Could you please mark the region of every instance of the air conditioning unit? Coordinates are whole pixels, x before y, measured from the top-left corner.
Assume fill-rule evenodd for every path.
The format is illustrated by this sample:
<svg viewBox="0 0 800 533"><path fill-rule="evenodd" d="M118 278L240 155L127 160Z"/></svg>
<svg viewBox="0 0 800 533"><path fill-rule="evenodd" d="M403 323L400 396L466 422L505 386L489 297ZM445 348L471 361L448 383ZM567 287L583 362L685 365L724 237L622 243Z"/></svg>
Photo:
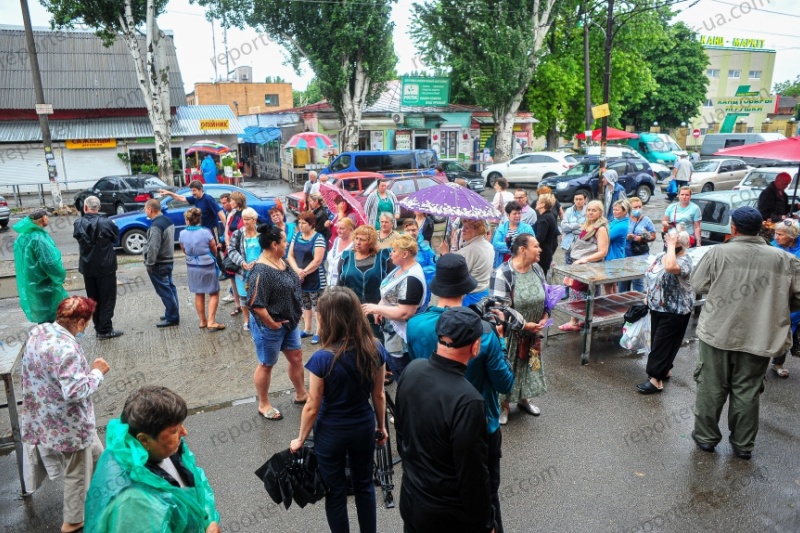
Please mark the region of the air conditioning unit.
<svg viewBox="0 0 800 533"><path fill-rule="evenodd" d="M393 114L392 115L392 119L394 123L398 124L402 124L404 121L404 114L400 113L395 113Z"/></svg>
<svg viewBox="0 0 800 533"><path fill-rule="evenodd" d="M250 80L248 74L244 73L241 76L241 80L244 81Z"/></svg>

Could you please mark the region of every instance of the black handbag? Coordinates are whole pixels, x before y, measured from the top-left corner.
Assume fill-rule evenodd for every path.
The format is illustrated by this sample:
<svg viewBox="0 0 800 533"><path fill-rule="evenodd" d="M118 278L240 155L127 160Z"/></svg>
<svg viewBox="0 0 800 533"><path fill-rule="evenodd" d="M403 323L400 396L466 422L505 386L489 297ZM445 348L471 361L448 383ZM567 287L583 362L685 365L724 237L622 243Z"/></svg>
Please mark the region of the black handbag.
<svg viewBox="0 0 800 533"><path fill-rule="evenodd" d="M226 273L230 276L234 276L241 271L241 267L234 262L230 257L230 255L227 255L222 259L221 270Z"/></svg>
<svg viewBox="0 0 800 533"><path fill-rule="evenodd" d="M648 315L649 310L648 306L643 304L633 304L629 309L624 315L624 321L630 323L634 323Z"/></svg>

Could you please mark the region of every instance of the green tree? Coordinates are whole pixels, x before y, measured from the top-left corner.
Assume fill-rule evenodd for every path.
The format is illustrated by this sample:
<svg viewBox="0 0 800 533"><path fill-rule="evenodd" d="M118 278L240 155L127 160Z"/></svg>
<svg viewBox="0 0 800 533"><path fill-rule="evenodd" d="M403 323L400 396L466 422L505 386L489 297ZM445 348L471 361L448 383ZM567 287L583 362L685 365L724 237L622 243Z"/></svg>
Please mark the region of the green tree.
<svg viewBox="0 0 800 533"><path fill-rule="evenodd" d="M442 68L446 66L454 72L458 72L473 95L477 104L488 109L492 113L496 127L495 161L501 162L510 158L512 146L512 131L515 117L539 60L542 47L553 20L555 0L532 0L520 2L512 0L437 0L431 3L413 5L414 13L411 33L424 61L431 66Z"/></svg>
<svg viewBox="0 0 800 533"><path fill-rule="evenodd" d="M774 86L773 92L778 95L792 97L800 97L800 75L798 75L794 81L788 80L778 83L777 82Z"/></svg>
<svg viewBox="0 0 800 533"><path fill-rule="evenodd" d="M310 81L305 90L293 90L294 107L301 107L319 102L323 100L323 97L320 91L319 84L316 78L315 78Z"/></svg>
<svg viewBox="0 0 800 533"><path fill-rule="evenodd" d="M705 74L709 60L695 33L681 22L668 28L662 38L655 40L643 59L653 74L657 87L637 103L630 105L623 115L627 123L636 125L638 129L645 129L655 121L668 128L676 127L699 114L699 108L705 98L708 80Z"/></svg>
<svg viewBox="0 0 800 533"><path fill-rule="evenodd" d="M272 77L274 76L267 76L265 79L265 83L286 83L286 82L282 77L278 76Z"/></svg>
<svg viewBox="0 0 800 533"><path fill-rule="evenodd" d="M321 2L270 0L197 0L200 4L211 8L210 15L220 19L225 23L242 27L245 23L265 33L287 49L292 66L299 73L302 60L306 60L318 80L320 91L338 114L343 126L340 136L341 150L357 150L359 125L364 107L375 101L389 80L397 61L392 40L393 24L390 20L391 5L396 0L367 0L352 2L334 0Z"/></svg>
<svg viewBox="0 0 800 533"><path fill-rule="evenodd" d="M122 39L127 46L133 59L140 87L143 95L154 134L159 177L167 183L173 183L173 174L170 141L170 107L168 67L164 42L167 37L157 24L157 17L163 13L168 0L40 0L42 4L52 15L51 26L59 28L72 28L78 23L93 29L108 47L117 39Z"/></svg>

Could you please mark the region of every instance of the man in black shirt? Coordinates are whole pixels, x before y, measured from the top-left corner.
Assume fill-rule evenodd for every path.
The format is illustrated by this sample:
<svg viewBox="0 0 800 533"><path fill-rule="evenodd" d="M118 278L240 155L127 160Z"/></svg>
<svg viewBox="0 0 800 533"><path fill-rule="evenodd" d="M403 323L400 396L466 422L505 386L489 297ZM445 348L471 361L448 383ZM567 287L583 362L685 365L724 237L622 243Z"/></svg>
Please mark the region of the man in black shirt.
<svg viewBox="0 0 800 533"><path fill-rule="evenodd" d="M443 313L435 326L439 342L436 352L430 358L412 361L405 369L399 381L396 397L396 425L398 449L403 461L403 476L400 504L405 533L482 533L495 531L488 466L488 435L482 395L464 378L467 362L478 354L483 328L480 317L467 307L452 307Z"/></svg>

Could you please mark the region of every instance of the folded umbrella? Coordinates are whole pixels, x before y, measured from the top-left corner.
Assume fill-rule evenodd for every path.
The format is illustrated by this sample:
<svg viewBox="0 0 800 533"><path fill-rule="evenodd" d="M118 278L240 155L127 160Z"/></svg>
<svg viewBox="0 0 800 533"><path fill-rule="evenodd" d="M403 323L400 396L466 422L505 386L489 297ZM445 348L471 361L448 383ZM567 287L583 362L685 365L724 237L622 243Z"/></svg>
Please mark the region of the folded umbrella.
<svg viewBox="0 0 800 533"><path fill-rule="evenodd" d="M400 201L400 205L411 211L418 211L436 216L480 220L499 220L501 215L497 209L489 202L478 194L467 188L451 182L426 188L411 194L404 199Z"/></svg>
<svg viewBox="0 0 800 533"><path fill-rule="evenodd" d="M262 480L268 494L275 503L284 505L287 510L294 500L302 509L309 503L314 503L325 497L327 489L319 473L318 466L314 449L310 447L304 447L294 454L288 449L276 453L254 473Z"/></svg>

